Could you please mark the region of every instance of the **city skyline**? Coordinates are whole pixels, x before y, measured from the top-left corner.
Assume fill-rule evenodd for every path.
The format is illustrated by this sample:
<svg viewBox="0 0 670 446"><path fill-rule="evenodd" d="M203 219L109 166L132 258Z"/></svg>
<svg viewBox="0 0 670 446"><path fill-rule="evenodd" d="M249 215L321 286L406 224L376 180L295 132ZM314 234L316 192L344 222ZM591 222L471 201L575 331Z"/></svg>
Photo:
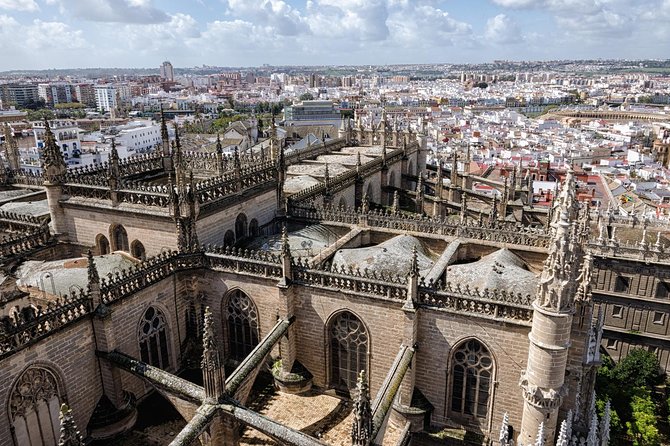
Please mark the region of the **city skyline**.
<svg viewBox="0 0 670 446"><path fill-rule="evenodd" d="M140 0L0 0L0 50L5 57L0 59L0 70L87 67L158 67L162 61L169 60L177 67L203 65L228 66L293 65L342 65L436 63L477 63L496 59L533 60L613 58L634 59L667 57L669 30L665 23L670 16L670 0L648 0L637 2L618 0L477 0L473 2L425 0L339 0L282 1L278 0L225 0L188 2Z"/></svg>

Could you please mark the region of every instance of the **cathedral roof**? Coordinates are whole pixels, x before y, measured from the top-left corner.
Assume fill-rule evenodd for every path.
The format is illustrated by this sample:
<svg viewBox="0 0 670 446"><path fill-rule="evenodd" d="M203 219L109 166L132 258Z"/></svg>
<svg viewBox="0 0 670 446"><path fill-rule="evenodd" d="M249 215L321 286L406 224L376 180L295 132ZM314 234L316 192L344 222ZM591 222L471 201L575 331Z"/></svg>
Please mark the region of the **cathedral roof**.
<svg viewBox="0 0 670 446"><path fill-rule="evenodd" d="M416 237L405 235L399 235L372 247L348 249L341 249L334 255L332 263L339 266L344 265L354 269L358 268L363 272L366 268L371 272L382 273L386 275L404 277L409 275L414 246L417 250L417 259L421 277L425 276L430 270L434 263L431 253L427 251Z"/></svg>
<svg viewBox="0 0 670 446"><path fill-rule="evenodd" d="M524 261L518 256L507 249L503 248L483 257L475 262L449 266L447 270L447 281L453 284L467 285L471 289L477 288L481 290L486 289L494 289L517 293L524 295L534 295L536 290L538 276L529 271Z"/></svg>

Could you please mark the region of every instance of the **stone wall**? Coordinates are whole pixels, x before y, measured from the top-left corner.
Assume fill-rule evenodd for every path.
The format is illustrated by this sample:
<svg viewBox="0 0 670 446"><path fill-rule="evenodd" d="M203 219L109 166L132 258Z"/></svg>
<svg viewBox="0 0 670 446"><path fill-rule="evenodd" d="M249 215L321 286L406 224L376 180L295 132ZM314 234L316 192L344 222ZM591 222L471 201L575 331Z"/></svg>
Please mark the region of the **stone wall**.
<svg viewBox="0 0 670 446"><path fill-rule="evenodd" d="M2 360L0 367L0 403L3 409L0 418L0 444L7 445L13 444L8 411L9 400L13 385L22 373L30 366L46 367L55 373L62 382L67 403L72 407L75 421L80 430L85 430L92 412L102 393L98 364L95 355L95 343L90 318L84 318L53 333L46 340L30 345Z"/></svg>

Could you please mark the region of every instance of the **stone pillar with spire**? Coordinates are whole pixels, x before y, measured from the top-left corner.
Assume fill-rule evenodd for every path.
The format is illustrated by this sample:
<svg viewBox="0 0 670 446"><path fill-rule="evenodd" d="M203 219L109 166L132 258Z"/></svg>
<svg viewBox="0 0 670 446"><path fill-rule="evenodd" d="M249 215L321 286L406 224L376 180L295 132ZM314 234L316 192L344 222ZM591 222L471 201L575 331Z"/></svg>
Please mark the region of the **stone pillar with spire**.
<svg viewBox="0 0 670 446"><path fill-rule="evenodd" d="M60 423L60 433L58 441L58 446L84 446L85 444L81 434L76 425L70 408L65 404L61 404L59 415Z"/></svg>
<svg viewBox="0 0 670 446"><path fill-rule="evenodd" d="M170 142L168 130L162 104L161 104L160 108L161 134L161 142L160 146L162 158L162 163L164 171L171 174L173 171L173 167L171 154L170 147Z"/></svg>
<svg viewBox="0 0 670 446"><path fill-rule="evenodd" d="M226 393L225 384L225 376L224 363L220 356L220 353L216 345L213 325L212 314L208 306L205 309L203 323L203 351L201 363L201 368L203 376L203 385L205 392L205 402L211 404L217 404L223 402Z"/></svg>
<svg viewBox="0 0 670 446"><path fill-rule="evenodd" d="M424 194L423 175L423 171L419 171L416 189L416 212L420 214L424 214Z"/></svg>
<svg viewBox="0 0 670 446"><path fill-rule="evenodd" d="M107 179L110 191L110 196L113 206L118 206L118 192L120 180L120 176L119 157L114 138L112 138L111 144L111 148L108 162Z"/></svg>
<svg viewBox="0 0 670 446"><path fill-rule="evenodd" d="M371 446L373 439L371 438L372 432L372 416L370 396L366 373L363 369L359 374L357 380L357 384L353 402L353 411L351 437L351 446Z"/></svg>
<svg viewBox="0 0 670 446"><path fill-rule="evenodd" d="M530 444L541 435L543 441L552 441L555 436L559 409L568 390L565 380L565 376L571 339L571 328L575 306L575 298L584 256L582 245L577 227L579 205L576 199L576 187L573 173L570 169L559 197L559 205L553 223L553 237L540 279L536 299L533 304L534 308L527 364L520 381L524 403L521 429L518 443Z"/></svg>
<svg viewBox="0 0 670 446"><path fill-rule="evenodd" d="M47 200L51 218L51 223L53 230L56 235L62 235L67 233L67 227L63 209L59 201L63 198L62 184L64 184L67 171L67 166L65 162L60 148L56 143L54 135L51 130L48 120L44 119L45 130L43 156L43 169L44 187L46 191Z"/></svg>
<svg viewBox="0 0 670 446"><path fill-rule="evenodd" d="M286 199L285 201L284 189L286 178L286 167L284 150L283 147L278 149L278 154L276 160L277 179L276 198L276 213L279 218L285 216L288 211L285 207Z"/></svg>
<svg viewBox="0 0 670 446"><path fill-rule="evenodd" d="M8 164L8 169L11 171L15 171L20 169L20 156L17 143L15 139L11 127L5 122L4 127L5 144L4 142L5 149L5 153Z"/></svg>
<svg viewBox="0 0 670 446"><path fill-rule="evenodd" d="M121 371L117 368L112 366L108 360L101 357L97 357L101 378L103 394L97 404L100 409L95 412L100 420L93 420L97 428L90 434L95 438L104 438L121 433L132 427L136 420L137 413L132 401L123 389ZM89 249L87 256L88 290L91 298L92 314L92 322L96 351L103 352L111 352L118 347L117 341L118 337L115 331L115 325L112 320L112 312L102 299L100 280L94 257ZM106 424L110 420L115 420L109 424Z"/></svg>
<svg viewBox="0 0 670 446"><path fill-rule="evenodd" d="M217 172L219 176L223 175L225 171L225 165L224 161L223 148L221 142L220 134L217 131L216 148Z"/></svg>

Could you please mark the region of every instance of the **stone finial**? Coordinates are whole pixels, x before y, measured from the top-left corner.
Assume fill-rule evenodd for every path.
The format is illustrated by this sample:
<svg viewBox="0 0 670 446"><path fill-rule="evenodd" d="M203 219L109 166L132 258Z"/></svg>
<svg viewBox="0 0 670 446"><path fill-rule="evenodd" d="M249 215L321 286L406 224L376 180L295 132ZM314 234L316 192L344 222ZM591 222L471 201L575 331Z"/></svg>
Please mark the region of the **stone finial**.
<svg viewBox="0 0 670 446"><path fill-rule="evenodd" d="M281 238L281 252L282 256L291 257L289 238L287 229L286 225L283 225L282 229Z"/></svg>
<svg viewBox="0 0 670 446"><path fill-rule="evenodd" d="M164 154L166 154L165 151L166 153L165 147L169 147L169 136L168 132L167 125L163 108L163 107L162 103L160 106L160 110L161 132L161 136L163 144L164 150Z"/></svg>
<svg viewBox="0 0 670 446"><path fill-rule="evenodd" d="M509 416L507 412L505 412L502 419L501 428L499 434L499 446L510 446L509 429Z"/></svg>
<svg viewBox="0 0 670 446"><path fill-rule="evenodd" d="M411 277L417 277L419 276L418 255L418 251L416 246L413 246L412 253L412 259L409 273Z"/></svg>
<svg viewBox="0 0 670 446"><path fill-rule="evenodd" d="M89 286L92 284L99 284L100 281L98 271L94 261L94 257L90 248L87 252L87 259L88 263L87 267L88 279Z"/></svg>
<svg viewBox="0 0 670 446"><path fill-rule="evenodd" d="M466 223L467 211L467 198L466 193L464 190L461 195L461 202L460 217L460 221L461 225Z"/></svg>
<svg viewBox="0 0 670 446"><path fill-rule="evenodd" d="M221 142L220 133L217 132L216 147L216 153L221 154L223 153L223 148Z"/></svg>
<svg viewBox="0 0 670 446"><path fill-rule="evenodd" d="M394 191L393 200L391 211L393 214L397 214L400 212L399 195L398 190Z"/></svg>
<svg viewBox="0 0 670 446"><path fill-rule="evenodd" d="M362 165L361 158L361 154L359 150L357 153L356 163L356 167L358 168Z"/></svg>
<svg viewBox="0 0 670 446"><path fill-rule="evenodd" d="M368 192L364 193L361 204L361 213L366 214L369 212L369 197L367 193Z"/></svg>
<svg viewBox="0 0 670 446"><path fill-rule="evenodd" d="M654 247L655 251L659 252L662 250L661 237L661 231L659 231L657 232L656 241Z"/></svg>
<svg viewBox="0 0 670 446"><path fill-rule="evenodd" d="M372 415L369 391L367 381L366 374L363 369L359 374L357 382L356 391L353 403L353 419L351 435L351 442L352 446L369 446L372 441Z"/></svg>
<svg viewBox="0 0 670 446"><path fill-rule="evenodd" d="M539 426L537 432L536 440L535 441L534 446L545 446L546 442L545 438L545 429L544 422L541 422Z"/></svg>
<svg viewBox="0 0 670 446"><path fill-rule="evenodd" d="M61 404L59 417L60 421L60 434L58 442L58 446L83 446L84 442L80 433L75 424L71 409L65 404Z"/></svg>
<svg viewBox="0 0 670 446"><path fill-rule="evenodd" d="M601 420L600 429L600 440L601 438L600 446L608 446L610 435L611 408L610 400L608 400L605 406L603 416Z"/></svg>
<svg viewBox="0 0 670 446"><path fill-rule="evenodd" d="M216 344L213 326L213 318L209 307L205 307L203 326L203 351L201 365L203 376L203 383L205 390L205 399L213 403L221 402L225 394L225 372Z"/></svg>
<svg viewBox="0 0 670 446"><path fill-rule="evenodd" d="M329 167L328 163L325 163L324 170L324 183L327 189L330 185L330 180Z"/></svg>
<svg viewBox="0 0 670 446"><path fill-rule="evenodd" d="M556 442L556 446L569 446L571 435L571 421L569 416L562 421L560 428L558 437Z"/></svg>

